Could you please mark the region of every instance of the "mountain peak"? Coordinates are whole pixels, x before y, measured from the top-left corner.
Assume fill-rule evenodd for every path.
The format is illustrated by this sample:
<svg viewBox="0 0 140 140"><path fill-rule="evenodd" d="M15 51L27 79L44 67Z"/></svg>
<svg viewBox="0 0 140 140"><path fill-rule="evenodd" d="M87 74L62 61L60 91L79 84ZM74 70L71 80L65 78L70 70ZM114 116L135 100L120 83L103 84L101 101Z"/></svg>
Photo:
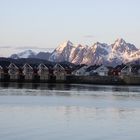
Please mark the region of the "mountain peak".
<svg viewBox="0 0 140 140"><path fill-rule="evenodd" d="M93 45L91 47L87 46L80 45L75 45L70 41L69 40L62 43L51 53L43 53L35 55L34 56L34 52L33 55L31 50L27 50L21 53L17 54L14 54L16 55L12 57L15 58L15 59L28 57L29 58L37 57L38 58L44 58L47 60L54 62L63 62L65 61L70 62L76 64L84 64L91 65L98 64L96 65L102 64L106 65L115 66L119 64L130 62L134 60L137 60L137 58L140 58L139 48L138 50L133 44L127 43L126 43L124 39L120 38L119 38L113 43L115 44L110 45L103 43L97 42Z"/></svg>
<svg viewBox="0 0 140 140"><path fill-rule="evenodd" d="M99 42L94 43L91 47L96 47L100 45L102 43Z"/></svg>
<svg viewBox="0 0 140 140"><path fill-rule="evenodd" d="M30 50L26 50L20 53L11 55L10 57L14 59L23 58L29 58L30 56L30 58L36 55L36 53L34 51Z"/></svg>
<svg viewBox="0 0 140 140"><path fill-rule="evenodd" d="M116 46L117 45L125 44L126 43L124 39L122 38L118 38L115 42Z"/></svg>
<svg viewBox="0 0 140 140"><path fill-rule="evenodd" d="M73 46L73 43L69 40L66 41L62 43L64 46Z"/></svg>
<svg viewBox="0 0 140 140"><path fill-rule="evenodd" d="M93 44L95 45L91 46L97 49L98 48L107 48L108 46L108 45L104 43L97 42Z"/></svg>
<svg viewBox="0 0 140 140"><path fill-rule="evenodd" d="M73 43L72 42L68 40L69 41L66 41L60 44L56 49L57 51L62 52L65 48L69 47L67 48L72 47L73 47Z"/></svg>
<svg viewBox="0 0 140 140"><path fill-rule="evenodd" d="M29 49L30 50L26 50L21 53L27 53L27 52L31 53L35 53L35 52Z"/></svg>

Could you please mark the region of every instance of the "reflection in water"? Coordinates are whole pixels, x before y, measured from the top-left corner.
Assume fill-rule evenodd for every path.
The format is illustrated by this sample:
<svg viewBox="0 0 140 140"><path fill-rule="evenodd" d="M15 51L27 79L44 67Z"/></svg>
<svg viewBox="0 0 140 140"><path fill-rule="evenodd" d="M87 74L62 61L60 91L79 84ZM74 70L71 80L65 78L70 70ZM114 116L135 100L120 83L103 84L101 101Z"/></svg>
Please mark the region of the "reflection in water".
<svg viewBox="0 0 140 140"><path fill-rule="evenodd" d="M133 97L140 97L140 88L137 86L115 86L97 85L90 85L82 84L84 85L76 84L60 84L36 83L16 83L12 82L14 83L0 83L0 88L4 91L4 90L13 89L18 90L17 94L15 92L14 93L10 92L6 92L2 95L10 95L15 94L17 95L18 94L21 95L24 93L24 95L26 95L25 93L27 93L27 95L45 95L58 95L62 96L79 95L87 95L95 97L104 96L111 96L109 95L120 97L118 96ZM20 92L18 91L22 91L23 88L24 92ZM2 93L0 93L1 95Z"/></svg>
<svg viewBox="0 0 140 140"><path fill-rule="evenodd" d="M139 136L139 128L140 128L138 124L140 120L140 110L121 110L109 108L110 109L104 109L92 108L68 106L48 107L38 106L34 107L30 106L26 107L25 106L15 107L5 106L7 107L0 107L0 136L2 140L16 140L20 139L23 140L27 139L34 140L43 140L47 139L51 140L56 140L60 139L65 140L65 139L70 140L78 140L76 139L85 140L99 139L102 140L114 139L125 140L129 140L133 139L138 140ZM12 117L12 122L11 120Z"/></svg>
<svg viewBox="0 0 140 140"><path fill-rule="evenodd" d="M129 92L130 91L130 87L126 86L119 86L119 88L116 86L112 86L112 91L116 91L114 92L118 91L119 93L119 91L124 92L122 91Z"/></svg>
<svg viewBox="0 0 140 140"><path fill-rule="evenodd" d="M117 92L121 91L122 93L122 91L127 92L140 92L140 88L137 86L117 86L119 85L115 86L101 85L97 85L75 84L65 84L57 83L59 84L53 83L55 84L51 83L15 83L17 82L6 83L2 82L4 83L0 83L0 87L7 88L15 88L19 89L23 88L28 89L33 89L50 90L75 90L79 91L83 90L90 91L106 91L111 90Z"/></svg>
<svg viewBox="0 0 140 140"><path fill-rule="evenodd" d="M140 124L139 126L140 118L140 88L135 86L111 86L89 85L64 84L30 83L0 83L0 139L5 140L24 140L28 139L33 140L66 140L97 140L119 140L139 140L140 134L139 135Z"/></svg>

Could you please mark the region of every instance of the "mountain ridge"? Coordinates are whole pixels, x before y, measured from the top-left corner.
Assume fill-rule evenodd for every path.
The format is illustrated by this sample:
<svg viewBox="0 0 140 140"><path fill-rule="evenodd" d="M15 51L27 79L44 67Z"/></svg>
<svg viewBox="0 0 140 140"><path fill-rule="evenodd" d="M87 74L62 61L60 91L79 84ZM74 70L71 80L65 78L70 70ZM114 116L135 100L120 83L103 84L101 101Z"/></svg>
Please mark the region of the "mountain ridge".
<svg viewBox="0 0 140 140"><path fill-rule="evenodd" d="M140 49L136 48L135 45L128 43L123 39L122 38L118 38L114 43L109 45L105 43L95 42L92 46L82 45L80 44L76 45L74 44L70 41L69 40L60 44L55 50L50 53L48 52L40 52L36 54L34 52L30 51L30 54L28 50L28 55L26 55L25 54L26 51L19 54L14 54L9 57L15 59L22 58L22 56L21 54L23 53L25 58L25 56L27 56L27 58L37 58L46 60L54 62L63 62L65 61L76 64L80 64L95 65L95 64L100 65L102 64L112 66L120 65L120 64L124 63L124 64L135 61L139 61L140 59Z"/></svg>

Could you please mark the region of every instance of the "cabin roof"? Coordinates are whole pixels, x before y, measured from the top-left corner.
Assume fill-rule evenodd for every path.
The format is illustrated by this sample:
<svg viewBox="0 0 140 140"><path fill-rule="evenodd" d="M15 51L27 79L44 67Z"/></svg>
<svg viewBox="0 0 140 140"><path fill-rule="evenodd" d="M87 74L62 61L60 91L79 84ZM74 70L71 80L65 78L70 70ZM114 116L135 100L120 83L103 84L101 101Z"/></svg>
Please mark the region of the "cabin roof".
<svg viewBox="0 0 140 140"><path fill-rule="evenodd" d="M63 68L60 64L56 64L53 68L54 70L57 69L65 70L64 67Z"/></svg>
<svg viewBox="0 0 140 140"><path fill-rule="evenodd" d="M3 70L3 68L4 67L0 66L0 69Z"/></svg>
<svg viewBox="0 0 140 140"><path fill-rule="evenodd" d="M32 67L27 63L25 63L23 67L24 68L22 69L27 68L33 69L33 67Z"/></svg>
<svg viewBox="0 0 140 140"><path fill-rule="evenodd" d="M89 72L95 70L99 67L101 66L97 65L91 65L93 66L89 66L86 71L87 72Z"/></svg>
<svg viewBox="0 0 140 140"><path fill-rule="evenodd" d="M103 67L105 69L103 70L108 70L110 69L106 66L102 65L100 66L95 70L102 70Z"/></svg>
<svg viewBox="0 0 140 140"><path fill-rule="evenodd" d="M39 64L40 65L36 68L41 69L48 69L48 67L44 64L43 63Z"/></svg>
<svg viewBox="0 0 140 140"><path fill-rule="evenodd" d="M11 63L8 67L9 69L11 68L20 69L13 63Z"/></svg>

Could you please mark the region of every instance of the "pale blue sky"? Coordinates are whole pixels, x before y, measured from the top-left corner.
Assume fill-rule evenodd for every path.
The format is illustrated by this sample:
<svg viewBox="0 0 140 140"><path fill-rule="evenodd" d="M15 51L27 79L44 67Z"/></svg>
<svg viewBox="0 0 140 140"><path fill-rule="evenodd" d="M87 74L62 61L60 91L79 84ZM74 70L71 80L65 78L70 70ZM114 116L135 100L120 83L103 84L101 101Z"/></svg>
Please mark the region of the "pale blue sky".
<svg viewBox="0 0 140 140"><path fill-rule="evenodd" d="M66 40L70 40L74 43L79 43L91 45L97 41L101 42L105 42L109 44L113 43L116 39L122 37L128 42L133 43L140 49L140 7L140 0L0 0L0 56L8 55L16 51L19 52L25 49L31 48L38 51L41 50L46 51L50 48L54 48L58 46L62 42Z"/></svg>

